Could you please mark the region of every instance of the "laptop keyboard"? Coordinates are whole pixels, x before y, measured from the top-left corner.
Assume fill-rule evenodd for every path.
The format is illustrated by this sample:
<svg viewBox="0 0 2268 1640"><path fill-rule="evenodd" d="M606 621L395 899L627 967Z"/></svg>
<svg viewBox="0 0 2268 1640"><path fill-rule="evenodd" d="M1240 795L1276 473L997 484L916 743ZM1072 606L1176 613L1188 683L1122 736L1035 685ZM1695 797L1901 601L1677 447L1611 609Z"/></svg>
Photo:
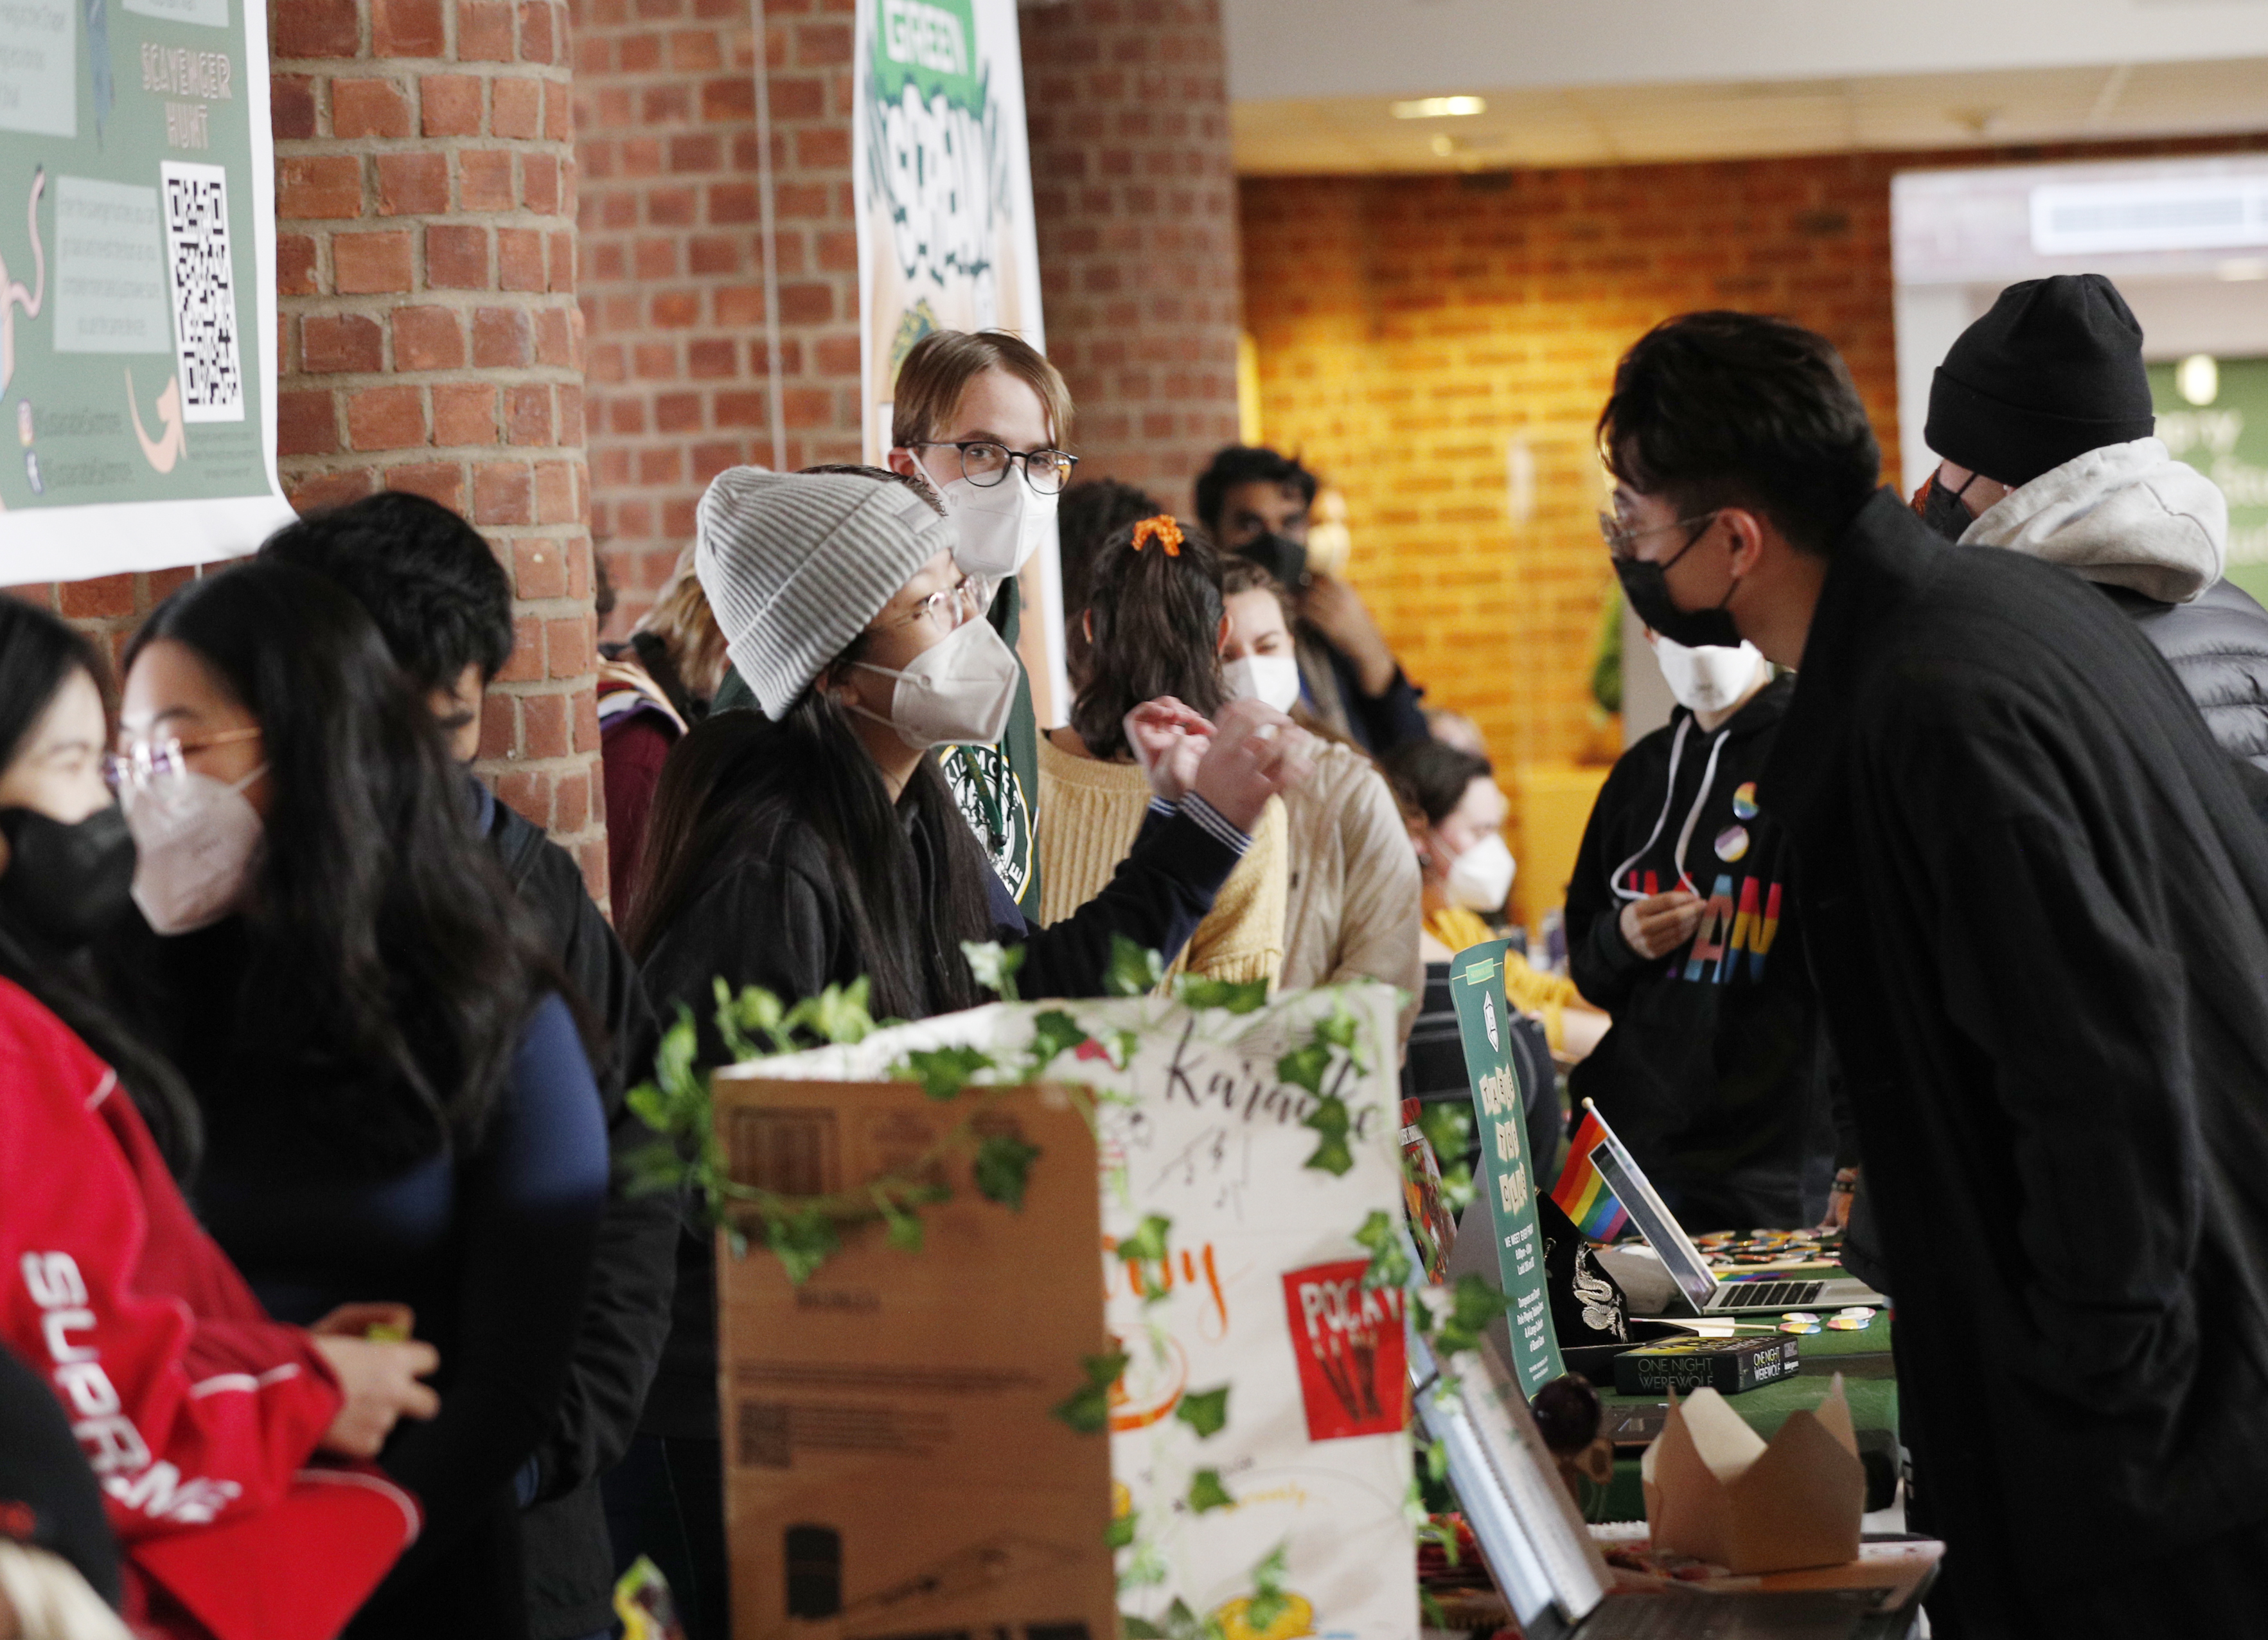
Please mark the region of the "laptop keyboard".
<svg viewBox="0 0 2268 1640"><path fill-rule="evenodd" d="M1719 1298L1710 1306L1712 1310L1745 1309L1773 1310L1800 1307L1816 1301L1825 1284L1818 1281L1785 1281L1735 1283L1720 1288Z"/></svg>

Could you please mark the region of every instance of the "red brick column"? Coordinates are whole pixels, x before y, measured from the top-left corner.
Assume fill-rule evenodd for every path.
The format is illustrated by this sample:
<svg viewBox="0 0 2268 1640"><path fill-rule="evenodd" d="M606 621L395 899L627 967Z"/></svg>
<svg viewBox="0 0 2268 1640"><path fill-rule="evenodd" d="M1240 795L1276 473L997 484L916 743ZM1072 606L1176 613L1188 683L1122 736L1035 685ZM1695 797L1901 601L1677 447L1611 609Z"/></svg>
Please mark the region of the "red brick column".
<svg viewBox="0 0 2268 1640"><path fill-rule="evenodd" d="M1189 506L1189 484L1214 449L1236 439L1239 301L1236 202L1219 0L1070 0L1027 15L1022 44L1048 352L1065 376L1077 404L1080 478L1108 476L1143 484L1176 507Z"/></svg>
<svg viewBox="0 0 2268 1640"><path fill-rule="evenodd" d="M581 301L586 323L593 529L621 595L613 630L622 631L645 608L692 531L694 505L711 477L729 464L774 462L762 247L754 38L747 0L574 0L578 151L581 170ZM785 466L859 459L859 299L850 171L853 33L850 0L766 0L768 96L772 133Z"/></svg>
<svg viewBox="0 0 2268 1640"><path fill-rule="evenodd" d="M513 576L519 646L487 704L480 766L504 798L577 853L595 895L605 895L604 823L597 794L592 594L579 325L574 300L576 190L566 7L550 0L270 0L280 301L279 459L288 494L302 510L392 488L424 493L465 513L490 539Z"/></svg>

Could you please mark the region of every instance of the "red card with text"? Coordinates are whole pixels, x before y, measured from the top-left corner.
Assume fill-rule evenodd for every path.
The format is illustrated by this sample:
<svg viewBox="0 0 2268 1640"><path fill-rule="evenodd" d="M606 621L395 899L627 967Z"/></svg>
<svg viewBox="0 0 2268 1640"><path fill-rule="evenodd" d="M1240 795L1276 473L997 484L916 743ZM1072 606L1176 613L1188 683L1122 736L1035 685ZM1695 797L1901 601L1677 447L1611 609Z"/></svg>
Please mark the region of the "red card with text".
<svg viewBox="0 0 2268 1640"><path fill-rule="evenodd" d="M1403 1294L1398 1289L1365 1289L1362 1281L1368 1261L1355 1260L1308 1267L1283 1275L1291 1337L1299 1368L1309 1439L1320 1441L1402 1431L1408 1421Z"/></svg>

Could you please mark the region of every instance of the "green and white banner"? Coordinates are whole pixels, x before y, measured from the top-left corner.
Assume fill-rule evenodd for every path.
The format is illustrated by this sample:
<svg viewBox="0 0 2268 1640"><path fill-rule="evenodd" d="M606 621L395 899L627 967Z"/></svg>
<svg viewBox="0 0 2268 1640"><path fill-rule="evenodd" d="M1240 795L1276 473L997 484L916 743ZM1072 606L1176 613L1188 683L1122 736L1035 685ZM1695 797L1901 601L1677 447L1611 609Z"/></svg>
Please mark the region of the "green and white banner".
<svg viewBox="0 0 2268 1640"><path fill-rule="evenodd" d="M852 163L861 286L865 434L868 461L879 462L890 447L891 401L899 365L915 343L936 329L1009 329L1044 351L1017 12L1013 0L858 0Z"/></svg>
<svg viewBox="0 0 2268 1640"><path fill-rule="evenodd" d="M236 0L0 0L0 584L62 580L201 562L248 552L291 513L276 481L273 340L276 331L274 207L265 11Z"/></svg>
<svg viewBox="0 0 2268 1640"><path fill-rule="evenodd" d="M2175 364L2153 365L2148 372L2157 417L2157 434L2174 457L2197 468L2222 490L2229 510L2226 578L2258 599L2268 602L2268 358L2205 358Z"/></svg>
<svg viewBox="0 0 2268 1640"><path fill-rule="evenodd" d="M1535 1201L1537 1187L1525 1145L1525 1095L1512 1053L1510 1003L1504 985L1504 955L1510 942L1499 940L1469 948L1450 964L1451 989L1470 1082L1480 1149L1481 1178L1476 1187L1493 1230L1503 1295L1513 1303L1507 1319L1515 1372L1523 1393L1529 1395L1565 1372L1553 1330L1546 1280L1544 1248Z"/></svg>

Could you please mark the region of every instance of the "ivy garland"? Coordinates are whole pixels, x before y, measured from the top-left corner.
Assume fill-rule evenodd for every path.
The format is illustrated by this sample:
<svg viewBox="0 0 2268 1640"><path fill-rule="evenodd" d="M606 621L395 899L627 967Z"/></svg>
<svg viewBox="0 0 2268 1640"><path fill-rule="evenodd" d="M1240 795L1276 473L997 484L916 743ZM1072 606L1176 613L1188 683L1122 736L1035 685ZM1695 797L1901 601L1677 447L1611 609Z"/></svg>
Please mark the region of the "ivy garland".
<svg viewBox="0 0 2268 1640"><path fill-rule="evenodd" d="M759 1238L799 1285L841 1248L845 1229L881 1223L892 1246L916 1253L925 1245L921 1210L952 1199L939 1175L944 1162L968 1158L980 1195L1019 1210L1040 1149L985 1121L989 1111L1013 1086L1042 1078L1065 1053L1101 1058L1123 1071L1138 1045L1130 1030L1100 1041L1067 1012L1051 1008L1035 1016L1033 1039L1018 1063L964 1045L909 1051L889 1072L940 1103L959 1101L976 1086L961 1118L910 1164L852 1189L807 1196L768 1191L734 1180L714 1127L710 1075L697 1067L698 1034L690 1008L681 1004L658 1051L654 1077L629 1093L629 1104L661 1137L631 1159L634 1189L693 1191L705 1223L724 1231L736 1258ZM720 977L714 983L716 1032L737 1064L792 1054L814 1042L855 1045L880 1027L869 1012L867 980L830 986L791 1006L760 986L733 994ZM1429 1302L1394 1216L1373 1210L1351 1238L1371 1253L1362 1285L1403 1289L1407 1317L1440 1360L1478 1345L1483 1330L1512 1303L1476 1274L1467 1274L1439 1306ZM1308 1040L1276 1061L1278 1077L1309 1095L1310 1109L1300 1120L1317 1136L1304 1166L1342 1177L1354 1166L1343 1076L1325 1085L1335 1059L1359 1071L1358 1020L1343 1005L1316 1023ZM1130 1359L1116 1352L1082 1358L1080 1385L1052 1414L1080 1433L1107 1433L1109 1393ZM1165 1296L1170 1220L1152 1214L1116 1250L1142 1281L1146 1304ZM1248 1629L1263 1633L1286 1608L1287 1546L1280 1544L1253 1568L1251 1592L1238 1600ZM1160 1622L1121 1613L1125 1640L1226 1640L1220 1615L1200 1617L1177 1597ZM1164 979L1160 955L1115 935L1105 994L1123 998L1155 993ZM1182 976L1174 996L1188 1008L1249 1014L1266 1003L1269 986ZM1005 1001L1015 1002L1022 948L963 942L973 975ZM1226 1427L1229 1385L1184 1394L1174 1415L1204 1441ZM1235 1503L1216 1467L1194 1472L1185 1504L1199 1515ZM1115 1552L1135 1547L1139 1520L1131 1510L1110 1521L1105 1540ZM1411 1484L1418 1537L1457 1552L1454 1532L1425 1519ZM1119 1577L1122 1589L1152 1584L1167 1574L1140 1555ZM1436 1441L1426 1452L1428 1470L1438 1485L1446 1474L1446 1450ZM1091 1127L1095 1094L1071 1082ZM1428 1124L1437 1152L1457 1137ZM1429 1393L1454 1392L1447 1374ZM1005 1079L976 1085L988 1071Z"/></svg>

